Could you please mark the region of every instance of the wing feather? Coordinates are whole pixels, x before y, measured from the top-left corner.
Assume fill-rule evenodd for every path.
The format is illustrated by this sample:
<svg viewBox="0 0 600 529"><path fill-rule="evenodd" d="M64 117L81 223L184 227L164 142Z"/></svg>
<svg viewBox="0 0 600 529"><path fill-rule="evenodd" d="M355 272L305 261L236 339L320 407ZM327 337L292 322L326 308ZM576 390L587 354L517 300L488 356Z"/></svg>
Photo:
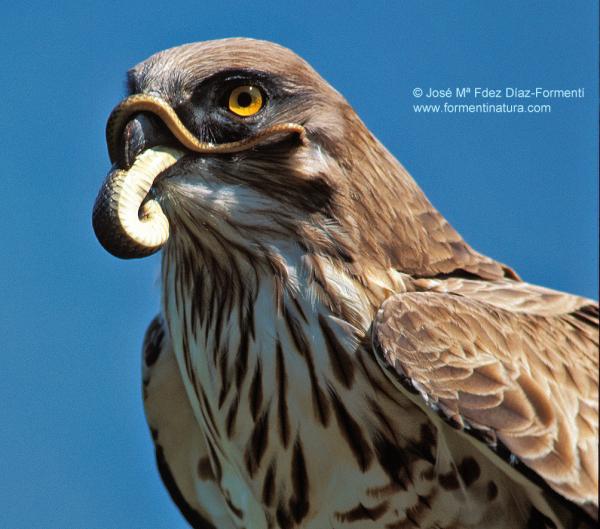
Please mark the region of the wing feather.
<svg viewBox="0 0 600 529"><path fill-rule="evenodd" d="M597 514L598 477L598 307L593 301L512 280L503 280L491 282L452 278L445 280L422 279L415 282L418 291L395 295L385 301L378 313L373 328L375 348L385 366L394 368L397 373L419 391L427 403L439 409L453 422L485 433L500 442L525 465L536 472L555 492Z"/></svg>

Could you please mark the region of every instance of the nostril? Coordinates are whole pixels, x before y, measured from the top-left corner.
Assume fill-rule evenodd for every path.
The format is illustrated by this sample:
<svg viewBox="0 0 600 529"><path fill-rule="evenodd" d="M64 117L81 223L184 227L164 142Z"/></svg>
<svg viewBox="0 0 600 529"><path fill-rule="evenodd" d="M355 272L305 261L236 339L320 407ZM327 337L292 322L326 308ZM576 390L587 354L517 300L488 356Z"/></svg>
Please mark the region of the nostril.
<svg viewBox="0 0 600 529"><path fill-rule="evenodd" d="M174 137L159 118L150 113L140 113L133 116L124 127L121 139L117 162L118 167L127 170L132 166L137 156L146 149L162 145L176 145L177 143Z"/></svg>

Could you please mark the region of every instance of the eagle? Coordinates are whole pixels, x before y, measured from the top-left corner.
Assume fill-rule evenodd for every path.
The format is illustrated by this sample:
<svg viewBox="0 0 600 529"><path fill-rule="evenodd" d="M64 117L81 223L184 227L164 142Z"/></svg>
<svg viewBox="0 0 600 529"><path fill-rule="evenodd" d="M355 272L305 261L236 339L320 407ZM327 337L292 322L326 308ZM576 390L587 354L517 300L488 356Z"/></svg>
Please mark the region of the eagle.
<svg viewBox="0 0 600 529"><path fill-rule="evenodd" d="M347 101L300 57L284 47L265 41L236 38L181 45L155 54L128 72L128 95L112 112L105 128L111 167L95 202L91 221L100 244L117 258L140 258L162 250L161 310L147 330L143 347L143 400L162 480L190 526L203 529L497 529L594 527L598 516L598 304L592 300L525 283L511 268L472 249L432 205L410 175L364 125Z"/></svg>

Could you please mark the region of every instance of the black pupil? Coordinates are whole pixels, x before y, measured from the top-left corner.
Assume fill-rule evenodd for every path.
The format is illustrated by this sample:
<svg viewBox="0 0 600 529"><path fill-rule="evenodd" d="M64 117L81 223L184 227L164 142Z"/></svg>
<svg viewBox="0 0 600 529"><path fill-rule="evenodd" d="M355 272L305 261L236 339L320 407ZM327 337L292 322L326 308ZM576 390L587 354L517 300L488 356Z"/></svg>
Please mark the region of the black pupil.
<svg viewBox="0 0 600 529"><path fill-rule="evenodd" d="M252 102L252 97L249 92L242 92L238 95L237 100L237 102L240 107L249 107Z"/></svg>

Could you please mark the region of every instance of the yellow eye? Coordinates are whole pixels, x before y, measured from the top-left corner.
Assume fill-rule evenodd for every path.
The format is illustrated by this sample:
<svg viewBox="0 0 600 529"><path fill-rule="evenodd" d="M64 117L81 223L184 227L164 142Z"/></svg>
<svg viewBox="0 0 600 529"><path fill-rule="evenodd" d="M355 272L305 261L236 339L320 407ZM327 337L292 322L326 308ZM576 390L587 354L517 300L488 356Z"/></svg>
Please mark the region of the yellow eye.
<svg viewBox="0 0 600 529"><path fill-rule="evenodd" d="M254 86L241 86L234 89L229 96L228 106L230 111L240 116L250 116L255 114L263 107L263 97L259 88Z"/></svg>

